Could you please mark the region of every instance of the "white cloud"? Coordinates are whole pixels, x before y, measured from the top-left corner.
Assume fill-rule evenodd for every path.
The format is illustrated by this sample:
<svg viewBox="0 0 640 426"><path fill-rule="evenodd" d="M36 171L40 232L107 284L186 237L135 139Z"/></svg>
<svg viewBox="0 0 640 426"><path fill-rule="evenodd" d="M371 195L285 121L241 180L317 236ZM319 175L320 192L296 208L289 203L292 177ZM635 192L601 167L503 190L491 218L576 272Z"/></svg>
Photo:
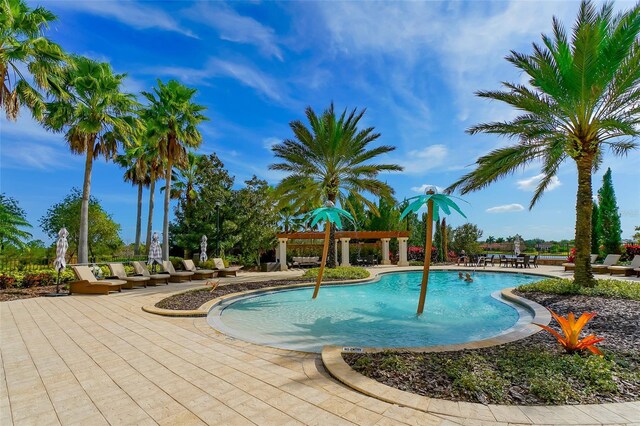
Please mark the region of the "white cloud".
<svg viewBox="0 0 640 426"><path fill-rule="evenodd" d="M273 137L269 137L262 140L264 148L270 151L275 145L281 143L282 139L281 138Z"/></svg>
<svg viewBox="0 0 640 426"><path fill-rule="evenodd" d="M263 54L269 57L273 56L280 60L283 60L282 52L278 45L275 33L273 29L264 25L252 18L240 15L230 7L222 3L198 3L193 7L184 12L185 16L198 22L204 23L217 30L221 39L233 42L245 44L249 44L257 46Z"/></svg>
<svg viewBox="0 0 640 426"><path fill-rule="evenodd" d="M123 0L110 0L108 1L61 1L49 2L54 10L60 8L86 13L116 20L137 29L146 29L155 28L167 31L176 32L191 37L198 38L189 28L182 28L179 24L173 17L161 10L135 1Z"/></svg>
<svg viewBox="0 0 640 426"><path fill-rule="evenodd" d="M493 207L487 209L486 212L491 213L499 213L516 212L523 211L524 207L520 204L514 203L515 204L510 204L497 206Z"/></svg>
<svg viewBox="0 0 640 426"><path fill-rule="evenodd" d="M529 178L523 179L517 181L517 185L520 190L531 192L535 191L538 185L544 176L544 174L539 174ZM553 176L551 181L547 187L546 191L550 191L555 189L561 185L561 183L557 176Z"/></svg>
<svg viewBox="0 0 640 426"><path fill-rule="evenodd" d="M165 67L153 67L145 70L146 73L154 75L164 75L179 78L184 82L190 84L199 84L206 85L208 80L217 77L226 77L234 79L246 86L252 88L264 96L272 100L282 104L289 104L291 101L286 94L287 90L279 81L274 79L251 65L234 62L217 58L211 58L207 63L205 67L201 69L169 66Z"/></svg>
<svg viewBox="0 0 640 426"><path fill-rule="evenodd" d="M411 190L418 193L424 194L427 189L435 187L436 191L439 193L443 193L445 189L436 185L426 184L424 184L418 187L412 187Z"/></svg>
<svg viewBox="0 0 640 426"><path fill-rule="evenodd" d="M437 144L426 147L420 150L412 150L407 153L406 158L397 162L404 167L404 173L421 175L428 171L438 167L442 165L448 154L448 150L445 145Z"/></svg>

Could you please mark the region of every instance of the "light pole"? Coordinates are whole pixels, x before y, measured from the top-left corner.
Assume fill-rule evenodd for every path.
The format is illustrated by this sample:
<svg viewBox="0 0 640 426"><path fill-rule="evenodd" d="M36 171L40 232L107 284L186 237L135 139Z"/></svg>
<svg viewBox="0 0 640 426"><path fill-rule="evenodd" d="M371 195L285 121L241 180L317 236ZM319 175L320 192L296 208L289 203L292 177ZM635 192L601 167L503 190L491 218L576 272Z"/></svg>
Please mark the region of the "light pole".
<svg viewBox="0 0 640 426"><path fill-rule="evenodd" d="M216 252L217 256L220 256L220 209L221 203L220 201L216 201L215 203L217 215L216 239Z"/></svg>

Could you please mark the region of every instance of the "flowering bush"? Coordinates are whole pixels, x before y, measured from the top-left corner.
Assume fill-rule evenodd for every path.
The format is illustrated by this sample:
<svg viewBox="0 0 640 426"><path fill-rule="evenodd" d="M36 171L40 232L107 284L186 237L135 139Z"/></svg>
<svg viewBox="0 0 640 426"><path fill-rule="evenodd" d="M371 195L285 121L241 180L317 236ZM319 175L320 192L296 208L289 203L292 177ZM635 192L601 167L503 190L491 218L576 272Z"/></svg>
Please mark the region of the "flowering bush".
<svg viewBox="0 0 640 426"><path fill-rule="evenodd" d="M424 261L424 248L417 246L408 246L408 260L415 260ZM431 260L436 262L437 258L437 248L434 246L432 246L431 253Z"/></svg>
<svg viewBox="0 0 640 426"><path fill-rule="evenodd" d="M576 250L577 249L573 248L570 251L569 256L568 254L567 260L569 263L573 263L575 262Z"/></svg>
<svg viewBox="0 0 640 426"><path fill-rule="evenodd" d="M53 274L48 272L42 272L40 273L31 273L25 274L23 278L22 277L21 287L27 288L34 287L55 285L55 280Z"/></svg>
<svg viewBox="0 0 640 426"><path fill-rule="evenodd" d="M2 274L0 274L0 289L6 289L12 287L16 281L14 277L8 275Z"/></svg>
<svg viewBox="0 0 640 426"><path fill-rule="evenodd" d="M632 260L633 256L640 255L640 244L627 244L625 245L624 246L624 256L623 254L624 259L622 260L626 260L628 261Z"/></svg>

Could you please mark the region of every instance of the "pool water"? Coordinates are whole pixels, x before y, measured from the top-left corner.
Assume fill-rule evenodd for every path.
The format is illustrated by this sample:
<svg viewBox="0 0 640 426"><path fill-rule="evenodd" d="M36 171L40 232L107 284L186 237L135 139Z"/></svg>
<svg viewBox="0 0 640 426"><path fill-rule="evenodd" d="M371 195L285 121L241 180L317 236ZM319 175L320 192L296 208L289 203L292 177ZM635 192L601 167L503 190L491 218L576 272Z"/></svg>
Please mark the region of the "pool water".
<svg viewBox="0 0 640 426"><path fill-rule="evenodd" d="M262 293L229 301L215 307L209 314L208 320L210 325L228 335L255 343L287 349L317 352L325 345L377 347L411 347L461 343L488 338L499 334L512 327L519 319L518 310L496 299L492 294L499 290L540 280L540 277L523 274L479 272L474 274L472 284L459 279L457 271L431 271L424 314L418 318L416 312L422 275L421 271L383 274L379 281L369 284L321 287L317 300L310 299L314 288L310 287Z"/></svg>

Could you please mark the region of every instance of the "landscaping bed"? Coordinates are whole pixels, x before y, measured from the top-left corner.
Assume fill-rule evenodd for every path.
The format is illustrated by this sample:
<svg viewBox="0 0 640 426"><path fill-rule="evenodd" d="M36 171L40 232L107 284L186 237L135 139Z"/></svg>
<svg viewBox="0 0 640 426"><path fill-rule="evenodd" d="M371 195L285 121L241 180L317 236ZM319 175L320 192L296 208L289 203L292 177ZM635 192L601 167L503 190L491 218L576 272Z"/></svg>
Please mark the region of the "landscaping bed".
<svg viewBox="0 0 640 426"><path fill-rule="evenodd" d="M56 285L50 286L26 287L13 287L0 290L0 302L38 297L41 297L49 293L55 293L56 289ZM60 292L68 292L66 285L60 284Z"/></svg>
<svg viewBox="0 0 640 426"><path fill-rule="evenodd" d="M543 331L521 340L496 347L451 352L431 353L396 352L390 351L373 354L343 354L344 360L358 372L387 385L424 396L469 402L530 405L549 404L577 404L631 401L640 400L640 301L623 299L580 295L515 291L520 295L550 308L558 314L593 312L598 313L586 326L581 335L595 334L606 339L597 345L604 353L603 358L589 353L566 354L553 336ZM558 329L554 320L551 327Z"/></svg>
<svg viewBox="0 0 640 426"><path fill-rule="evenodd" d="M311 279L303 279L297 278L295 279L269 280L270 281L253 282L237 283L220 286L212 291L208 288L202 289L198 289L170 296L158 302L155 306L162 309L179 310L196 310L205 303L213 299L229 294L269 287L285 286L300 283L310 283ZM337 281L341 278L327 278L322 281Z"/></svg>

